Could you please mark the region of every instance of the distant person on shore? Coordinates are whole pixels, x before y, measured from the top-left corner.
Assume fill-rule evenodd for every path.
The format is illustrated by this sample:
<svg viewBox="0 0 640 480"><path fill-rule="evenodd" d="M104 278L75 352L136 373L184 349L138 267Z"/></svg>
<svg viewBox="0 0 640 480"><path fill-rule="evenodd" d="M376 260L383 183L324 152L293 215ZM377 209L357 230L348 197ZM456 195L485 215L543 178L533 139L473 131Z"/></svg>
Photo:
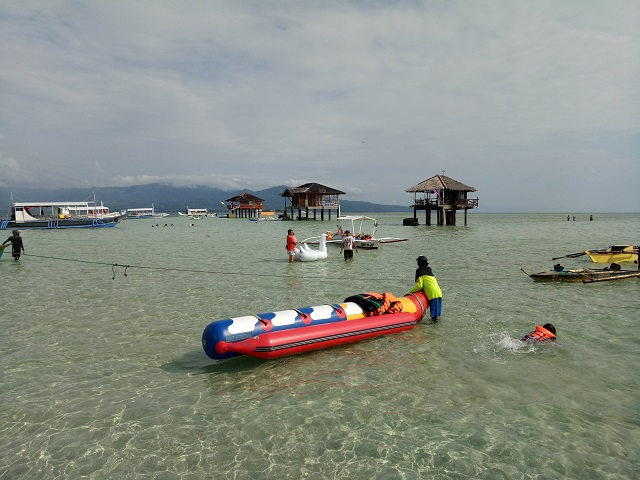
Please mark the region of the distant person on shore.
<svg viewBox="0 0 640 480"><path fill-rule="evenodd" d="M289 259L289 263L293 263L295 256L295 248L298 243L297 239L294 235L293 229L289 229L288 234L286 240L286 249Z"/></svg>
<svg viewBox="0 0 640 480"><path fill-rule="evenodd" d="M524 336L521 340L522 341L533 343L544 342L548 340L551 341L556 341L556 330L553 324L547 323L542 326L537 325L534 331Z"/></svg>
<svg viewBox="0 0 640 480"><path fill-rule="evenodd" d="M345 230L345 236L342 241L340 250L340 254L344 253L344 257L345 261L353 259L353 249L358 253L358 249L355 243L355 238L351 234L349 230Z"/></svg>
<svg viewBox="0 0 640 480"><path fill-rule="evenodd" d="M423 290L429 302L430 316L433 321L437 321L441 315L442 309L442 291L429 265L427 257L423 256L420 256L416 259L418 266L415 273L415 286L409 291L411 293Z"/></svg>
<svg viewBox="0 0 640 480"><path fill-rule="evenodd" d="M12 245L12 255L15 261L19 260L21 253L26 253L23 245L23 241L18 230L13 230L12 233L13 235L3 242L2 247L9 243L13 244Z"/></svg>

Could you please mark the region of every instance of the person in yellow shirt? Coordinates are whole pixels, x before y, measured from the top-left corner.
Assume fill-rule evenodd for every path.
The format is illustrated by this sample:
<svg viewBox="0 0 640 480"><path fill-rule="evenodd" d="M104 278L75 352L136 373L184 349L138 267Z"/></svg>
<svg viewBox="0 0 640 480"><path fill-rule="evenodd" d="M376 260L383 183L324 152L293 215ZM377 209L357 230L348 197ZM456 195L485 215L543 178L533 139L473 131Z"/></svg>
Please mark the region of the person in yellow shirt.
<svg viewBox="0 0 640 480"><path fill-rule="evenodd" d="M409 291L411 293L423 290L429 302L430 316L433 321L437 321L442 313L442 291L435 276L434 275L430 266L429 265L427 257L423 256L419 256L416 260L418 265L415 275L415 286Z"/></svg>

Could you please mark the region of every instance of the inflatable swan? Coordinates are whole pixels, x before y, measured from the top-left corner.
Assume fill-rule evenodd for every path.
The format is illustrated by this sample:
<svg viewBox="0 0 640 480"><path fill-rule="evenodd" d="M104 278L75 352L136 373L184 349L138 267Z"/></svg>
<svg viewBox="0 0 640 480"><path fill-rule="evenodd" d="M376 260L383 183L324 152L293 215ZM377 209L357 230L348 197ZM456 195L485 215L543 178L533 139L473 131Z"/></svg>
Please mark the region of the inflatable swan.
<svg viewBox="0 0 640 480"><path fill-rule="evenodd" d="M305 243L295 249L295 258L300 261L306 262L310 261L314 261L320 259L327 259L326 234L322 234L320 241L319 250L313 250Z"/></svg>

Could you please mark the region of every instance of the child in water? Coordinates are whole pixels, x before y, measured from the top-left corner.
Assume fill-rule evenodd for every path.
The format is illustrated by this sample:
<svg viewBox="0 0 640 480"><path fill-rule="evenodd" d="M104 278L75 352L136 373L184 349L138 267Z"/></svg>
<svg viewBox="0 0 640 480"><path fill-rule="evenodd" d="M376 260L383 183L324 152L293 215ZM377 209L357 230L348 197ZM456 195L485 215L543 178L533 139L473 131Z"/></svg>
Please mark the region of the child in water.
<svg viewBox="0 0 640 480"><path fill-rule="evenodd" d="M547 323L542 326L536 326L536 330L524 336L521 341L531 342L535 342L554 341L556 340L556 330L553 324Z"/></svg>

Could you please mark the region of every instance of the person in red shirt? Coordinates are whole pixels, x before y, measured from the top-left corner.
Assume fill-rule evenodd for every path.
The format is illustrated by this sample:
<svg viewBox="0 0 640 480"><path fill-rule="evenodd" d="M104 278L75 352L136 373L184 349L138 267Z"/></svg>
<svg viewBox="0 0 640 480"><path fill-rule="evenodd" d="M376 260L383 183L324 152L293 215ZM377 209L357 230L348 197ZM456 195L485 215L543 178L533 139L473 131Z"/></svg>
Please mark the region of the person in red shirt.
<svg viewBox="0 0 640 480"><path fill-rule="evenodd" d="M295 256L295 248L298 242L296 238L292 229L289 229L286 241L286 250L289 257L289 263L293 263Z"/></svg>

